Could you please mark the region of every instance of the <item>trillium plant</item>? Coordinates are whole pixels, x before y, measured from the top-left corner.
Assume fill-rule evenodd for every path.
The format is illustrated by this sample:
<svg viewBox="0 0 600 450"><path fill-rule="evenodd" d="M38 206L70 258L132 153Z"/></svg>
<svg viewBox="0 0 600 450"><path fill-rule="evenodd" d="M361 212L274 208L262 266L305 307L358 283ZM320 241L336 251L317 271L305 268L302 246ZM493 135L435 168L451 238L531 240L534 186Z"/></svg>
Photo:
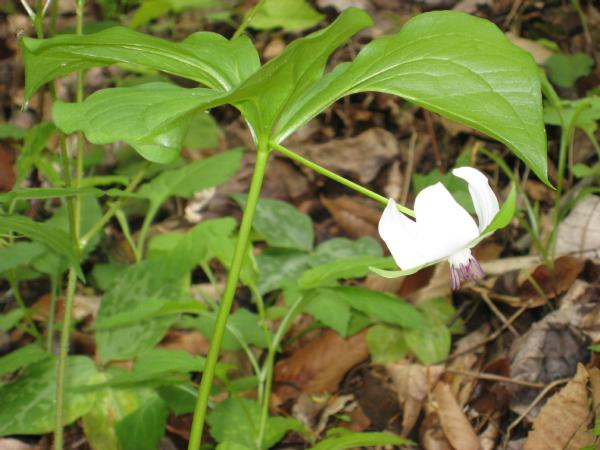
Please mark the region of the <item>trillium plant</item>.
<svg viewBox="0 0 600 450"><path fill-rule="evenodd" d="M424 189L417 195L414 208L416 220L412 220L398 210L394 200L390 199L379 223L379 233L389 249L396 263L403 271L390 274L400 276L447 258L451 268L452 287L457 290L462 280L477 280L484 276L481 266L471 253L471 248L490 232L484 234L488 227L499 212L498 200L490 187L486 176L476 169L469 167L463 167L452 170L454 175L466 181L479 222L477 225L471 216L452 196L440 181ZM385 271L378 272L386 275Z"/></svg>
<svg viewBox="0 0 600 450"><path fill-rule="evenodd" d="M186 87L167 81L104 89L71 103L56 100L53 105L53 121L64 134L77 133L93 144L126 143L151 163L170 163L178 157L186 134L202 112L221 105L232 105L240 112L255 143L255 165L231 262L199 388L188 449L199 449L216 367L232 304L247 254L252 224L271 152L277 152L387 206L378 228L401 272L372 268L385 276L401 276L446 258L452 266L452 287L457 288L461 280L472 280L484 275L469 250L481 239L509 222L515 210L515 193L513 189L500 208L484 174L470 167L455 169L454 175L466 180L478 219L477 224L440 183L426 188L416 198L414 211L306 159L284 145L285 139L341 98L363 92L377 92L392 95L475 129L506 146L547 184L546 145L538 68L529 54L513 45L491 21L452 11L430 12L413 17L396 34L375 38L352 60L328 67L330 56L356 33L372 25L372 19L362 10L348 7L332 24L290 43L278 56L262 64L257 50L242 28L230 39L211 32L196 32L180 42L171 42L121 27L108 28L93 34L65 34L45 39L22 38L26 77L25 98L31 97L40 87L61 76L99 66L118 64L141 67L192 81L194 87ZM70 314L80 265L90 236L80 236L78 221L83 150L76 152L74 166L78 169L71 179L67 153L62 154L66 163L65 187L70 189L71 232L76 249L70 256L71 263L58 367L56 449L62 448L61 426L68 421L62 414ZM256 447L262 449L271 373L267 373L262 394L263 415ZM103 194L123 197L130 193L112 190ZM268 358L272 363L279 341L275 342ZM115 208L105 211L106 222L115 212Z"/></svg>

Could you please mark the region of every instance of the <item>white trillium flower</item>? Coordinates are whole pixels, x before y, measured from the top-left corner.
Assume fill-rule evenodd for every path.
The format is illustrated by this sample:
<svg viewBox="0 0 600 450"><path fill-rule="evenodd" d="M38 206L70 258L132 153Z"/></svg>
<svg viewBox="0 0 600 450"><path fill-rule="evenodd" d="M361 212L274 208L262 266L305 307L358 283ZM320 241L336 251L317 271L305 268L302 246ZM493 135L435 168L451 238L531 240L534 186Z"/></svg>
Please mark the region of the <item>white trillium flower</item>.
<svg viewBox="0 0 600 450"><path fill-rule="evenodd" d="M461 281L480 279L485 274L476 259L472 255L470 249L479 241L480 237L499 211L499 203L484 174L476 169L469 167L462 167L452 170L453 175L462 178L468 183L468 187L478 219L478 224L464 208L458 204L443 184L439 182L422 190L416 197L414 208L416 220L411 219L399 211L394 200L390 199L379 222L379 234L388 247L397 265L404 271L425 266L446 258L450 264L453 289L457 289Z"/></svg>

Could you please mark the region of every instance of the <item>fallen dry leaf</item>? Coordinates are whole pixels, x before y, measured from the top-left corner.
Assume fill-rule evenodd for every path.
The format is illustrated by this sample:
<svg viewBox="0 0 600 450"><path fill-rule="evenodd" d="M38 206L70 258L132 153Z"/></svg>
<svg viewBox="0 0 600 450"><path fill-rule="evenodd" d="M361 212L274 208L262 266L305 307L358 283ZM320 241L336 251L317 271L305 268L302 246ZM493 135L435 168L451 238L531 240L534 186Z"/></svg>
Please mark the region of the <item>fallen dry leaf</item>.
<svg viewBox="0 0 600 450"><path fill-rule="evenodd" d="M381 211L373 208L358 197L343 196L329 199L321 195L320 201L327 209L333 217L336 223L351 237L356 238L369 235L378 239L377 224L381 215Z"/></svg>
<svg viewBox="0 0 600 450"><path fill-rule="evenodd" d="M582 261L571 256L561 256L555 260L553 270L542 264L535 269L530 277L536 282L532 283L531 279L526 279L519 287L518 292L518 296L525 300L538 304L543 304L548 300L566 292L573 284L583 269L584 265ZM543 295L540 294L539 289L543 291Z"/></svg>
<svg viewBox="0 0 600 450"><path fill-rule="evenodd" d="M394 385L398 398L398 403L403 407L402 426L402 432L405 436L409 434L416 423L426 398L429 393L442 374L444 369L442 366L432 366L426 367L419 364L412 363L406 360L402 360L391 364L387 364L385 367Z"/></svg>
<svg viewBox="0 0 600 450"><path fill-rule="evenodd" d="M479 435L479 439L480 445L481 450L494 450L500 433L500 425L499 414L494 414L491 418L483 432Z"/></svg>
<svg viewBox="0 0 600 450"><path fill-rule="evenodd" d="M600 196L590 195L579 202L559 225L556 246L556 254L576 254L583 257L596 257L600 256Z"/></svg>
<svg viewBox="0 0 600 450"><path fill-rule="evenodd" d="M300 392L311 393L331 392L336 390L340 382L349 369L368 357L368 351L365 338L365 331L345 339L338 334L330 330L325 330L315 339L311 341L297 351L291 356L280 361L276 364L274 376L274 386L272 404L277 405L297 396Z"/></svg>
<svg viewBox="0 0 600 450"><path fill-rule="evenodd" d="M484 324L483 326L463 337L457 343L453 353L460 356L452 358L448 364L447 368L456 373L452 375L451 390L456 397L459 404L463 406L467 403L477 383L477 379L470 376L461 375L460 372L478 372L482 364L482 358L485 347L480 344L488 338L490 332L490 328L488 324Z"/></svg>
<svg viewBox="0 0 600 450"><path fill-rule="evenodd" d="M7 438L0 438L0 450L34 450L38 447L33 446L21 441L15 439Z"/></svg>
<svg viewBox="0 0 600 450"><path fill-rule="evenodd" d="M447 438L442 428L438 414L433 412L426 415L419 428L420 443L424 450L454 450Z"/></svg>
<svg viewBox="0 0 600 450"><path fill-rule="evenodd" d="M443 382L439 382L433 391L433 400L435 403L441 426L448 440L455 449L466 450L480 450L479 440L469 421L452 393L449 385Z"/></svg>
<svg viewBox="0 0 600 450"><path fill-rule="evenodd" d="M530 53L533 57L537 64L543 64L553 53L548 49L535 41L529 39L523 38L512 33L509 32L505 34L509 40L514 44L526 51Z"/></svg>
<svg viewBox="0 0 600 450"><path fill-rule="evenodd" d="M583 365L579 364L574 378L562 389L548 400L533 423L533 429L529 433L523 450L579 450L593 442L593 437L591 432L588 428L591 419L590 410L590 402L587 389L588 373Z"/></svg>
<svg viewBox="0 0 600 450"><path fill-rule="evenodd" d="M358 179L361 184L366 184L373 180L381 169L385 165L399 154L398 142L395 136L384 128L371 128L355 137L329 140L319 144L297 144L294 149L298 153L304 157L336 173L343 175L349 175Z"/></svg>
<svg viewBox="0 0 600 450"><path fill-rule="evenodd" d="M210 346L210 341L197 331L192 331L186 332L174 330L170 330L160 344L161 347L172 350L181 350L186 351L194 355L206 355Z"/></svg>

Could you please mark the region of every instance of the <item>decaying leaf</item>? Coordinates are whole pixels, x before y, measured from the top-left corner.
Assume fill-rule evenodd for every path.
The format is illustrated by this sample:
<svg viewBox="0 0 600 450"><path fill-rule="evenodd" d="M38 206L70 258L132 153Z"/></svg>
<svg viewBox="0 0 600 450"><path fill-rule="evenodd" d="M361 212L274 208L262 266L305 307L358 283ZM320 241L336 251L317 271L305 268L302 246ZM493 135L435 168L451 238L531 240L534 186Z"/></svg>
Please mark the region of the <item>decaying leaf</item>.
<svg viewBox="0 0 600 450"><path fill-rule="evenodd" d="M350 236L356 238L368 235L379 238L377 231L377 224L381 215L381 211L374 209L361 198L357 197L343 196L329 199L322 196L321 201L333 217L337 224Z"/></svg>
<svg viewBox="0 0 600 450"><path fill-rule="evenodd" d="M330 392L334 391L345 374L352 367L368 357L368 352L364 331L346 339L331 330L327 330L298 350L291 356L278 362L275 368L274 379L273 403L277 405L297 396L301 392L311 393Z"/></svg>
<svg viewBox="0 0 600 450"><path fill-rule="evenodd" d="M559 224L556 246L556 254L575 254L582 257L596 257L600 256L600 196L590 195L578 203L564 220Z"/></svg>
<svg viewBox="0 0 600 450"><path fill-rule="evenodd" d="M371 128L355 137L330 140L321 144L301 145L294 149L304 157L336 173L357 177L361 184L366 184L373 180L381 168L399 153L397 138L391 133L381 128Z"/></svg>
<svg viewBox="0 0 600 450"><path fill-rule="evenodd" d="M433 397L442 428L448 440L455 449L466 450L480 450L479 441L476 434L467 418L452 393L449 385L443 382L439 382L436 386L433 392Z"/></svg>
<svg viewBox="0 0 600 450"><path fill-rule="evenodd" d="M533 284L530 278L526 279L519 287L518 292L519 297L525 300L531 300L535 303L545 303L546 301L566 292L575 281L583 269L583 262L580 260L571 256L563 256L555 259L553 271L543 264L535 269L530 277L534 280ZM543 294L540 292L540 288Z"/></svg>
<svg viewBox="0 0 600 450"><path fill-rule="evenodd" d="M591 417L590 410L590 402L587 387L589 377L587 371L583 365L579 364L574 378L562 389L550 398L533 423L533 428L529 434L523 450L578 450L592 443L593 437L589 427Z"/></svg>
<svg viewBox="0 0 600 450"><path fill-rule="evenodd" d="M443 366L432 366L426 367L419 364L410 363L407 359L385 366L388 373L394 384L398 397L398 402L403 407L402 427L403 435L408 435L416 423L426 398L429 393L442 374L444 369Z"/></svg>

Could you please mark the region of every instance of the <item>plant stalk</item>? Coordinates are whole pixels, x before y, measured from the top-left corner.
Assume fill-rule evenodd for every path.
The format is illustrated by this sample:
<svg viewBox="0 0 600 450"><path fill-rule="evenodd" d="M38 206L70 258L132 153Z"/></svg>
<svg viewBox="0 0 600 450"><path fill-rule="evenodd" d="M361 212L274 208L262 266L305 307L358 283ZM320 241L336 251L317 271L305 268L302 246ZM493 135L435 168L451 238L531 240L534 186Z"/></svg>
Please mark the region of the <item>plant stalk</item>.
<svg viewBox="0 0 600 450"><path fill-rule="evenodd" d="M271 147L283 155L341 184L355 191L384 205L388 204L388 198L376 193L329 170L309 160L279 144L271 142ZM414 211L399 204L397 206L398 210L407 215L413 217L415 217Z"/></svg>
<svg viewBox="0 0 600 450"><path fill-rule="evenodd" d="M253 220L269 156L269 149L266 142L259 142L254 170L249 190L247 202L242 219L231 266L216 320L209 351L200 383L188 448L188 450L200 450L201 441L207 407L220 349L237 286L248 243Z"/></svg>

